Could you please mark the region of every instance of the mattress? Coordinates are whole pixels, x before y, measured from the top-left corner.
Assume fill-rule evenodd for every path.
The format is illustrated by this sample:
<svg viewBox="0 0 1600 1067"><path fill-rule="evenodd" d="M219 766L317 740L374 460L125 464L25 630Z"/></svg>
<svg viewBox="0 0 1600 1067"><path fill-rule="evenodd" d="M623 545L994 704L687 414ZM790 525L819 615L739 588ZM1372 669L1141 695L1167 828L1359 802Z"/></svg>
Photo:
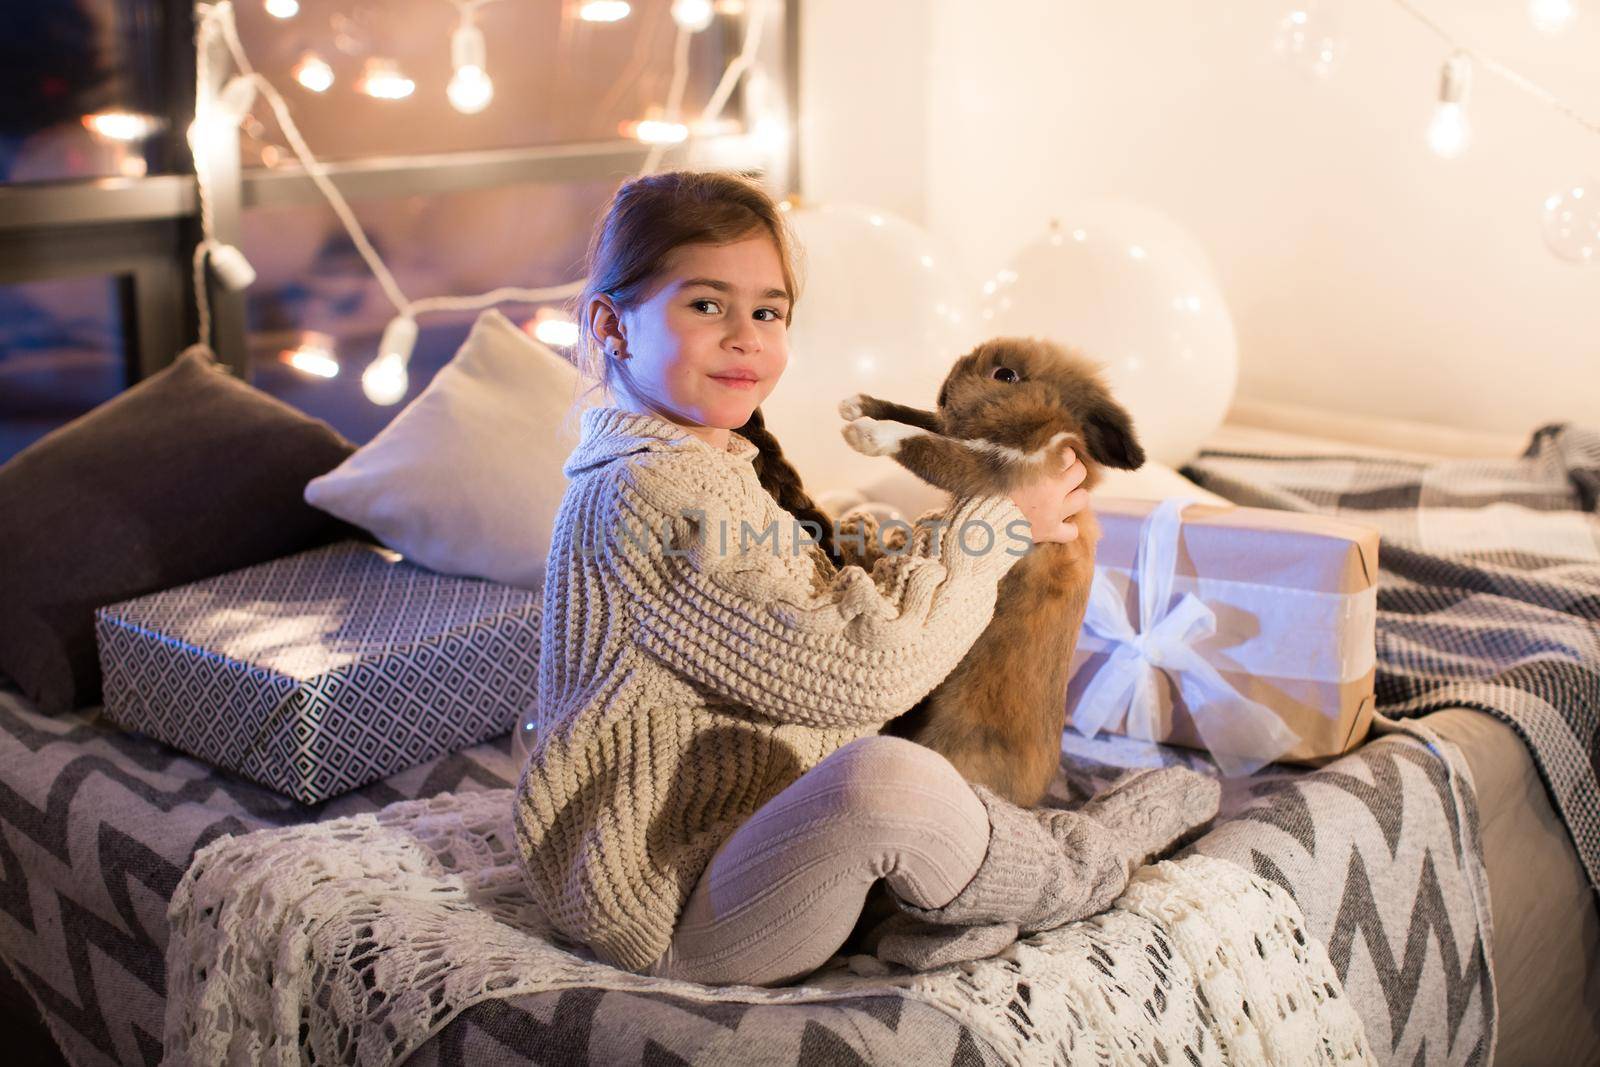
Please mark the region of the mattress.
<svg viewBox="0 0 1600 1067"><path fill-rule="evenodd" d="M1326 768L1281 770L1231 790L1225 818L1191 847L1280 880L1298 899L1314 935L1344 951L1346 983L1384 1063L1486 1062L1491 1046L1499 1063L1600 1062L1600 940L1592 889L1529 754L1513 730L1476 710L1437 711ZM0 986L14 1008L16 1049L42 1016L73 1064L144 1063L159 1059L164 990L165 904L194 851L220 835L373 810L393 801L457 790L506 788L517 771L506 739L431 762L322 805L304 806L104 724L93 712L45 719L14 691L0 690L0 949L15 981ZM412 1058L414 1063L555 1061L810 1062L829 1057L877 1062L992 1063L1001 1059L984 1036L913 997L730 1007L665 995L578 988L479 1004L458 1017ZM1237 411L1210 446L1254 451L1499 456L1516 454L1522 444L1413 426L1316 419L1259 407ZM1411 864L1419 853L1451 902L1471 897L1475 868L1487 875L1487 899L1440 914L1394 893L1348 908L1357 865L1366 884L1417 884ZM1088 789L1097 770L1094 760L1068 754L1056 790ZM1166 759L1190 761L1193 754L1168 749Z"/></svg>

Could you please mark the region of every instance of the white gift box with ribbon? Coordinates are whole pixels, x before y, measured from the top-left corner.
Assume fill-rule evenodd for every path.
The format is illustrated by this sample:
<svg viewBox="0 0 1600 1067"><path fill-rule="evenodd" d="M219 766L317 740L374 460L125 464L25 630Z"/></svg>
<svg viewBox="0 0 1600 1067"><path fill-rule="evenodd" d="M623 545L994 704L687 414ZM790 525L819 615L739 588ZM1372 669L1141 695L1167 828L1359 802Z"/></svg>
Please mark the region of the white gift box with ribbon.
<svg viewBox="0 0 1600 1067"><path fill-rule="evenodd" d="M1090 738L1105 729L1146 741L1167 741L1207 749L1225 775L1245 775L1276 759L1315 763L1346 752L1365 736L1374 705L1377 529L1329 517L1253 508L1217 507L1176 496L1160 502L1097 500L1094 508L1102 530L1096 570L1068 693L1069 727Z"/></svg>

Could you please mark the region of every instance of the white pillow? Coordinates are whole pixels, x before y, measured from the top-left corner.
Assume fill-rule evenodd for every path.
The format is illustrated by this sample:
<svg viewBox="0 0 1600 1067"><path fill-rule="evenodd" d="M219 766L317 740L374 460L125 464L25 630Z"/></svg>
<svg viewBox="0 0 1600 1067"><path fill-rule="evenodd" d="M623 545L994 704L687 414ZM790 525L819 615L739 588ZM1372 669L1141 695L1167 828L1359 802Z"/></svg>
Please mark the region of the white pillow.
<svg viewBox="0 0 1600 1067"><path fill-rule="evenodd" d="M568 361L524 333L496 310L481 313L464 344L427 387L372 440L330 472L307 483L306 502L371 532L385 545L418 564L440 573L485 578L541 592L555 513L565 490L564 463L577 443L576 417L570 430L561 427L576 391L577 371Z"/></svg>

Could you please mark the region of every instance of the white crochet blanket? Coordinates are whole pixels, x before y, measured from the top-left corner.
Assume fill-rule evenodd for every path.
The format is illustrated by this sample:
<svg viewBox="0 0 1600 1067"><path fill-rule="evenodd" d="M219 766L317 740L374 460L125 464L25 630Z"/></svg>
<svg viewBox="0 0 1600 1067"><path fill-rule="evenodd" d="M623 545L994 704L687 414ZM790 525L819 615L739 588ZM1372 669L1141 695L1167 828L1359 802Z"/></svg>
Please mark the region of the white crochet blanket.
<svg viewBox="0 0 1600 1067"><path fill-rule="evenodd" d="M1281 888L1223 860L1198 855L1145 867L1109 912L1018 942L996 959L920 973L855 974L840 960L793 988L711 987L628 974L555 946L523 886L511 830L511 792L502 790L397 803L377 813L220 838L196 854L169 907L166 1064L397 1063L467 1007L479 1001L572 986L664 990L703 1000L783 1003L898 990L956 1015L1015 1063L1373 1064L1362 1026L1321 945L1307 933L1298 907Z"/></svg>

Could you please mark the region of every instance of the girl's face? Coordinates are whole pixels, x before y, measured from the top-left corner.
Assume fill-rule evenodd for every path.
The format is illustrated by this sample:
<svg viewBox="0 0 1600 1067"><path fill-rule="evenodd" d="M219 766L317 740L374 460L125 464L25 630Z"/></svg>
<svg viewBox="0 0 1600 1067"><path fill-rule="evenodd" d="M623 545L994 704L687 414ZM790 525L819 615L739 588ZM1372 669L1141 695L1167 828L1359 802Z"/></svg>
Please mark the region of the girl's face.
<svg viewBox="0 0 1600 1067"><path fill-rule="evenodd" d="M786 319L790 301L776 244L768 234L758 233L729 244L684 244L669 254L652 292L643 302L614 316L609 302L597 309L596 332L604 345L619 345L626 358L614 362L619 406L673 421L718 448L726 448L729 431L743 425L776 385L788 362Z"/></svg>

